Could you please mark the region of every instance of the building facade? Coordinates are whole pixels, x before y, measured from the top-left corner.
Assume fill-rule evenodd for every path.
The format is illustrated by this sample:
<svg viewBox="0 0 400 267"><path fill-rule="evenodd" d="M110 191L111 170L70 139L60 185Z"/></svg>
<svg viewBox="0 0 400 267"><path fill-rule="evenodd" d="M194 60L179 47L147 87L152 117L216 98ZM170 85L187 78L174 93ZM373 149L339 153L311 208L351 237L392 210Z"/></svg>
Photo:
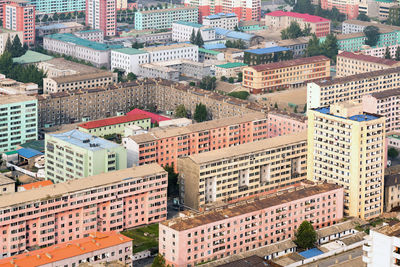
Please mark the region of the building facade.
<svg viewBox="0 0 400 267"><path fill-rule="evenodd" d="M183 21L172 22L172 39L173 41L182 42L186 42L190 41L193 31L196 37L199 30L203 40L204 41L212 41L216 39L216 32L214 28L210 26L204 26L200 24L196 23L189 22Z"/></svg>
<svg viewBox="0 0 400 267"><path fill-rule="evenodd" d="M208 206L218 203L235 201L255 195L266 194L296 185L307 178L307 141L306 132L272 138L220 149L189 156L178 159L178 170L180 177L181 197L184 201L185 205L197 210L203 210Z"/></svg>
<svg viewBox="0 0 400 267"><path fill-rule="evenodd" d="M0 196L6 194L10 193L14 193L16 190L15 180L12 179L2 174L0 177Z"/></svg>
<svg viewBox="0 0 400 267"><path fill-rule="evenodd" d="M308 126L307 122L307 118L306 116L295 113L284 112L279 110L273 110L268 112L267 116L268 122L268 138L286 135L294 133L306 131Z"/></svg>
<svg viewBox="0 0 400 267"><path fill-rule="evenodd" d="M270 63L278 61L289 60L293 58L293 53L289 48L277 46L272 47L255 49L244 50L244 56L243 63L247 64L250 66Z"/></svg>
<svg viewBox="0 0 400 267"><path fill-rule="evenodd" d="M354 0L349 0L344 2L339 0L322 0L320 3L322 9L333 10L331 9L335 7L340 13L345 14L348 19L355 19L358 17L359 13L359 2ZM360 3L362 2L361 0Z"/></svg>
<svg viewBox="0 0 400 267"><path fill-rule="evenodd" d="M348 102L315 109L308 111L308 161L307 165L308 179L314 181L325 181L343 186L345 194L344 205L344 215L357 217L367 220L379 216L383 211L384 170L386 161L385 134L385 119L378 115L362 112L362 105Z"/></svg>
<svg viewBox="0 0 400 267"><path fill-rule="evenodd" d="M9 30L4 28L0 30L0 54L4 53L6 44L8 39L12 42L17 35L20 40L22 42L24 38L24 35L22 31L17 31Z"/></svg>
<svg viewBox="0 0 400 267"><path fill-rule="evenodd" d="M2 20L3 28L15 31L19 31L23 32L23 39L21 39L21 42L28 45L34 45L35 41L35 6L31 5L29 1L19 0L13 0L15 1L10 1L2 5L3 11L3 16Z"/></svg>
<svg viewBox="0 0 400 267"><path fill-rule="evenodd" d="M90 134L85 133L78 130L73 130L61 133L46 134L45 139L45 167L46 179L51 180L56 183L64 182L73 179L86 177L117 170L125 169L127 165L126 151L122 146Z"/></svg>
<svg viewBox="0 0 400 267"><path fill-rule="evenodd" d="M247 67L243 67L243 79L242 86L249 89L251 94L256 94L265 93L281 89L284 89L301 85L309 81L326 79L330 77L330 59L324 56L315 56L313 57L308 57L266 64Z"/></svg>
<svg viewBox="0 0 400 267"><path fill-rule="evenodd" d="M66 13L78 11L78 12L83 11L85 11L86 7L86 0L74 0L58 1L36 0L29 0L30 4L34 6L37 14L41 15L57 13Z"/></svg>
<svg viewBox="0 0 400 267"><path fill-rule="evenodd" d="M387 212L391 212L393 208L395 211L400 205L400 174L396 166L392 166L394 167L390 167L385 170L384 183L384 211Z"/></svg>
<svg viewBox="0 0 400 267"><path fill-rule="evenodd" d="M235 29L238 25L239 21L237 15L234 13L220 13L216 14L203 17L202 22L203 26L208 26L220 28L230 30L235 30Z"/></svg>
<svg viewBox="0 0 400 267"><path fill-rule="evenodd" d="M343 217L343 189L339 186L331 184L321 184L310 186L303 186L256 198L185 217L177 218L160 223L159 228L159 252L166 258L166 263L176 267L196 266L202 263L235 255L267 245L278 243L283 240L293 238L296 231L300 224L305 220L311 221L314 227L318 228L333 225Z"/></svg>
<svg viewBox="0 0 400 267"><path fill-rule="evenodd" d="M215 65L215 75L217 78L221 78L223 76L227 78L234 77L232 78L237 78L239 73L242 73L242 69L247 66L246 64L239 62L231 62L233 63L228 63L217 65Z"/></svg>
<svg viewBox="0 0 400 267"><path fill-rule="evenodd" d="M91 27L93 29L97 29L102 31L105 36L116 36L116 31L117 23L116 18L117 0L86 0L86 25Z"/></svg>
<svg viewBox="0 0 400 267"><path fill-rule="evenodd" d="M177 82L179 81L180 73L179 71L169 67L155 64L141 64L139 70L139 76L149 78L160 78L165 79L171 81Z"/></svg>
<svg viewBox="0 0 400 267"><path fill-rule="evenodd" d="M95 231L103 232L118 231L138 226L160 222L166 219L167 174L159 165L154 164L126 169L70 181L68 182L1 196L0 212L2 215L0 221L1 237L0 256L5 257L10 257L36 246L44 247L71 241L84 237Z"/></svg>
<svg viewBox="0 0 400 267"><path fill-rule="evenodd" d="M99 29L96 29L92 30L84 30L73 33L80 38L96 42L98 42L102 43L104 40L104 35L105 35L103 31Z"/></svg>

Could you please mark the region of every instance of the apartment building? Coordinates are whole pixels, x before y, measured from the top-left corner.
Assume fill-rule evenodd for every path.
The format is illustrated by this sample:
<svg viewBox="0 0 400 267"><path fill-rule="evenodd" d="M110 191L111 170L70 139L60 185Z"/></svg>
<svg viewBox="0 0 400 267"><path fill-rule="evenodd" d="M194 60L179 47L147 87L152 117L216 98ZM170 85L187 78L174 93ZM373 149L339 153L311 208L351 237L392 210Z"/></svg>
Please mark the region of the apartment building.
<svg viewBox="0 0 400 267"><path fill-rule="evenodd" d="M357 54L350 52L342 52L337 56L336 67L336 76L341 77L353 75L361 73L365 73L373 71L391 68L400 66L400 62L393 60L376 57L362 54Z"/></svg>
<svg viewBox="0 0 400 267"><path fill-rule="evenodd" d="M290 60L259 65L246 67L243 68L243 79L242 86L249 89L251 94L257 94L271 92L277 90L300 86L309 81L326 79L330 77L330 59L324 56L315 56L313 57L309 57Z"/></svg>
<svg viewBox="0 0 400 267"><path fill-rule="evenodd" d="M90 30L85 30L79 31L74 33L77 37L91 41L103 43L104 41L104 37L105 35L103 31L99 29L94 29Z"/></svg>
<svg viewBox="0 0 400 267"><path fill-rule="evenodd" d="M21 40L22 43L29 45L34 45L35 41L35 7L29 1L21 0L12 0L5 3L0 7L3 9L3 15L2 20L3 28L10 30L23 32L23 37Z"/></svg>
<svg viewBox="0 0 400 267"><path fill-rule="evenodd" d="M78 11L78 12L83 11L85 11L86 7L86 1L84 0L67 0L59 1L37 0L30 0L30 5L31 3L34 7L35 5L36 13L42 15L46 14L61 13L66 13Z"/></svg>
<svg viewBox="0 0 400 267"><path fill-rule="evenodd" d="M310 41L310 36L305 36L307 37L298 37L300 38L282 40L278 41L277 44L278 46L287 48L293 51L293 57L296 58L305 56L306 48L307 50L309 39Z"/></svg>
<svg viewBox="0 0 400 267"><path fill-rule="evenodd" d="M400 231L400 223L397 223L393 225L384 225L375 229L371 229L369 236L366 236L367 243L363 247L363 263L368 267L393 266L398 266L400 263L400 239L399 235Z"/></svg>
<svg viewBox="0 0 400 267"><path fill-rule="evenodd" d="M370 94L396 88L400 86L399 77L400 66L392 68L374 71L342 77L331 79L333 80L314 81L307 84L307 107L308 109L312 108L325 107L336 103L350 101L356 101L361 102L364 95Z"/></svg>
<svg viewBox="0 0 400 267"><path fill-rule="evenodd" d="M287 135L293 133L302 132L307 130L307 117L303 115L295 113L290 113L285 111L277 110L273 110L268 112L267 116L268 124L268 138Z"/></svg>
<svg viewBox="0 0 400 267"><path fill-rule="evenodd" d="M222 13L235 13L239 20L247 21L252 20L260 20L261 14L261 0L246 0L242 1L226 0L225 1L221 0L212 1L204 0L185 0L183 4L194 6L199 9L199 22L201 22L205 16Z"/></svg>
<svg viewBox="0 0 400 267"><path fill-rule="evenodd" d="M395 133L390 133L386 135L387 141L387 143L388 147L392 147L398 150L400 149L400 137L399 132L393 132ZM399 197L400 199L400 194Z"/></svg>
<svg viewBox="0 0 400 267"><path fill-rule="evenodd" d="M355 19L358 17L359 13L359 4L361 5L362 2L366 2L367 1L362 1L348 0L344 2L339 0L321 0L320 5L322 9L331 10L335 7L340 13L345 14L348 19Z"/></svg>
<svg viewBox="0 0 400 267"><path fill-rule="evenodd" d="M118 74L116 73L105 71L98 71L96 72L83 74L79 74L64 76L49 78L43 78L43 90L44 94L77 90L80 89L87 88L104 87L110 84L117 83L118 81Z"/></svg>
<svg viewBox="0 0 400 267"><path fill-rule="evenodd" d="M86 21L86 25L91 27L93 29L97 29L102 31L105 36L115 36L116 34L117 23L116 19L117 5L117 0L86 0L86 15L85 17Z"/></svg>
<svg viewBox="0 0 400 267"><path fill-rule="evenodd" d="M15 80L8 78L4 75L0 73L0 94L3 95L34 95L38 94L39 89L37 84L33 83L26 83L18 82Z"/></svg>
<svg viewBox="0 0 400 267"><path fill-rule="evenodd" d="M229 30L233 30L237 27L239 22L238 17L235 13L220 13L216 14L210 15L203 17L202 22L203 26L210 26L216 28L220 28Z"/></svg>
<svg viewBox="0 0 400 267"><path fill-rule="evenodd" d="M273 62L274 62L274 58L280 58L283 60L287 60L292 58L293 53L289 48L277 46L272 46L274 47L262 48L253 49L245 50L244 52L244 56L243 63L250 65L254 65L267 64Z"/></svg>
<svg viewBox="0 0 400 267"><path fill-rule="evenodd" d="M241 74L243 69L243 68L247 66L248 65L240 62L228 62L228 63L217 65L215 65L215 75L218 79L222 77L223 76L227 78L234 77L232 78L237 78L240 72Z"/></svg>
<svg viewBox="0 0 400 267"><path fill-rule="evenodd" d="M1 231L0 248L0 256L9 257L35 247L44 247L71 241L88 236L92 232L97 231L101 232L118 231L143 225L160 222L166 219L167 174L158 164L151 164L102 174L44 187L0 196L0 227Z"/></svg>
<svg viewBox="0 0 400 267"><path fill-rule="evenodd" d="M121 48L117 49L113 49L111 52L111 69L117 69L124 70L126 74L131 72L137 75L139 74L140 65L143 64L149 63L149 53L146 51L133 48Z"/></svg>
<svg viewBox="0 0 400 267"><path fill-rule="evenodd" d="M214 119L223 118L242 115L259 111L263 111L263 107L255 103L227 96L221 95L217 93L185 85L164 80L151 80L149 79L111 85L105 88L90 88L72 91L41 95L37 96L38 102L38 112L39 128L46 128L56 125L67 124L78 122L101 119L122 114L130 111L132 106L141 106L148 108L156 106L158 109L172 115L178 105L183 104L190 113L194 114L197 103L202 103L207 106L208 114Z"/></svg>
<svg viewBox="0 0 400 267"><path fill-rule="evenodd" d="M289 27L292 22L297 22L302 29L307 28L307 27L311 28L311 33L313 33L318 37L322 37L328 35L330 32L330 26L331 20L321 17L307 14L303 14L294 12L287 12L278 10L266 14L264 19L265 21L265 25L270 29L281 30Z"/></svg>
<svg viewBox="0 0 400 267"><path fill-rule="evenodd" d="M376 57L383 58L385 57L386 51L388 49L391 56L391 58L395 58L397 49L400 45L400 44L396 44L392 45L389 45L385 47L366 47L362 50L360 51L362 54Z"/></svg>
<svg viewBox="0 0 400 267"><path fill-rule="evenodd" d="M99 71L97 68L78 63L72 61L66 60L63 58L55 58L37 63L37 67L42 70L46 73L46 77L49 78L79 74L84 74L97 72Z"/></svg>
<svg viewBox="0 0 400 267"><path fill-rule="evenodd" d="M362 112L362 105L349 102L308 110L308 152L307 175L309 180L316 181L325 181L343 186L345 194L344 205L344 215L357 217L368 220L379 216L383 211L384 170L386 161L385 134L385 118L379 115Z"/></svg>
<svg viewBox="0 0 400 267"><path fill-rule="evenodd" d="M116 232L104 233L98 232L94 232L85 237L71 241L23 253L6 258L0 260L0 265L3 266L11 265L26 266L78 266L86 262L94 264L104 263L114 261L119 261L124 263L130 265L132 261L131 257L132 251L132 239Z"/></svg>
<svg viewBox="0 0 400 267"><path fill-rule="evenodd" d="M185 205L197 210L203 210L208 206L220 203L236 201L254 195L265 194L283 189L297 184L306 179L307 172L306 168L307 162L307 135L305 131L295 134L280 136L253 142L192 155L178 159L178 171L180 175L181 196L184 201Z"/></svg>
<svg viewBox="0 0 400 267"><path fill-rule="evenodd" d="M122 135L126 126L134 125L138 126L144 130L147 130L151 128L151 119L149 116L142 114L131 114L133 115L115 116L117 117L108 118L100 120L96 120L83 123L78 125L78 129L83 132L97 136L102 136L115 134Z"/></svg>
<svg viewBox="0 0 400 267"><path fill-rule="evenodd" d="M5 176L6 175L1 174L0 177L0 196L4 194L13 193L16 191L15 188L16 187L15 185L16 181L10 178Z"/></svg>
<svg viewBox="0 0 400 267"><path fill-rule="evenodd" d="M126 151L122 146L115 143L90 134L85 133L78 130L73 130L65 132L50 134L46 134L45 139L45 167L46 179L51 180L56 183L64 182L73 179L86 177L117 170L124 169L127 167Z"/></svg>
<svg viewBox="0 0 400 267"><path fill-rule="evenodd" d="M199 12L197 8L192 6L181 6L177 7L164 9L156 9L152 10L142 11L135 12L135 23L134 27L136 30L157 29L159 30L164 29L172 29L172 23L178 21L185 21L195 23L199 22L198 21Z"/></svg>
<svg viewBox="0 0 400 267"><path fill-rule="evenodd" d="M162 128L157 128L153 129L147 133L128 137L123 140L123 145L127 149L128 157L128 166L137 165L141 165L155 162L163 166L169 165L177 167L177 159L181 157L224 148L241 144L247 143L266 138L268 133L266 117L264 113L249 113L241 116L231 117L218 119L190 125L182 127Z"/></svg>
<svg viewBox="0 0 400 267"><path fill-rule="evenodd" d="M399 170L397 166L393 166L386 169L385 168L384 185L384 211L387 212L391 212L393 208L395 211L400 205L400 174Z"/></svg>
<svg viewBox="0 0 400 267"><path fill-rule="evenodd" d="M38 114L38 103L35 97L23 95L0 96L0 152L4 152L14 150L19 145L30 141L37 140L38 128L38 122L37 118Z"/></svg>
<svg viewBox="0 0 400 267"><path fill-rule="evenodd" d="M204 262L212 261L241 253L292 238L300 224L305 220L311 221L315 229L332 225L341 220L343 216L343 189L339 186L327 183L315 185L298 187L276 193L221 207L213 210L169 220L159 224L159 252L166 258L166 263L176 267L196 266Z"/></svg>
<svg viewBox="0 0 400 267"><path fill-rule="evenodd" d="M373 21L367 22L369 21L353 20L345 20L342 24L342 28L341 30L342 34L359 33L363 32L365 28L369 26L374 26L381 30L379 31L392 30L400 30L400 27L397 26L384 24Z"/></svg>
<svg viewBox="0 0 400 267"><path fill-rule="evenodd" d="M8 39L12 42L15 37L18 36L21 42L23 41L23 31L14 31L3 28L1 29L0 30L0 54L2 54L4 52L6 44Z"/></svg>
<svg viewBox="0 0 400 267"><path fill-rule="evenodd" d="M386 118L385 127L387 133L389 132L400 131L400 88L395 88L397 89L392 89L374 93L363 96L362 101L364 111L369 113L378 114Z"/></svg>
<svg viewBox="0 0 400 267"><path fill-rule="evenodd" d="M141 64L139 70L139 76L149 78L160 78L165 79L171 81L177 82L179 81L180 73L178 70L165 66L153 64Z"/></svg>
<svg viewBox="0 0 400 267"><path fill-rule="evenodd" d="M77 59L83 60L92 64L96 67L99 68L103 67L110 68L110 58L111 50L123 47L119 45L109 45L95 42L80 38L72 34L64 33L66 34L56 34L48 35L43 37L43 45L44 49L54 53L70 56Z"/></svg>
<svg viewBox="0 0 400 267"><path fill-rule="evenodd" d="M193 33L193 31L197 37L197 33L199 30L203 40L204 41L212 41L216 39L216 31L214 27L208 26L204 26L201 24L191 22L183 21L172 22L172 39L173 41L182 42L189 42Z"/></svg>

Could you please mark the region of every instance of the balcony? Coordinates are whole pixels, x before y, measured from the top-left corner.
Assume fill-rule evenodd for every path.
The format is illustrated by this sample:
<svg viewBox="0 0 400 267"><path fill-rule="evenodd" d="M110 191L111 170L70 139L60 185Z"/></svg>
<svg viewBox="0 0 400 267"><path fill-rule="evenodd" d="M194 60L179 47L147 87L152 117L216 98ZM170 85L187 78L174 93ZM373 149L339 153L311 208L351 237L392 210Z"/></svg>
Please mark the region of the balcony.
<svg viewBox="0 0 400 267"><path fill-rule="evenodd" d="M363 247L363 251L366 251L364 252L370 253L372 249L372 247L367 244L364 244Z"/></svg>

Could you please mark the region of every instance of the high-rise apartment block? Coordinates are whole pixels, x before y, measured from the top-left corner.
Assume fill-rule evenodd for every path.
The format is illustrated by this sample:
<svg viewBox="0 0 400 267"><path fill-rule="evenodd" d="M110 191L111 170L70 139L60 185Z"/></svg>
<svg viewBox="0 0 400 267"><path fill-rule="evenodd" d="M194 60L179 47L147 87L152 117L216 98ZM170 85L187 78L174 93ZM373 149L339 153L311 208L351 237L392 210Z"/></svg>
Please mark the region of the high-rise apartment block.
<svg viewBox="0 0 400 267"><path fill-rule="evenodd" d="M343 216L343 188L337 185L325 183L325 184L302 186L237 203L219 207L219 208L197 214L172 219L159 224L159 251L165 258L167 264L177 267L197 266L204 262L215 260L238 254L294 237L296 230L304 220L310 221L315 228L330 226L341 220Z"/></svg>
<svg viewBox="0 0 400 267"><path fill-rule="evenodd" d="M330 10L334 7L341 13L345 14L348 19L356 19L359 14L359 3L363 2L365 1L348 0L344 1L336 0L322 0L320 3L322 9L326 9Z"/></svg>
<svg viewBox="0 0 400 267"><path fill-rule="evenodd" d="M325 181L343 186L345 194L344 205L344 216L352 216L364 219L369 219L379 216L383 210L384 172L386 155L385 148L385 118L379 115L362 112L362 105L349 102L308 110L308 152L307 177L313 181Z"/></svg>
<svg viewBox="0 0 400 267"><path fill-rule="evenodd" d="M15 95L11 96L0 96L0 152L6 152L14 149L19 145L26 142L36 140L38 133L38 123L37 119L38 113L38 104L36 99L34 96Z"/></svg>
<svg viewBox="0 0 400 267"><path fill-rule="evenodd" d="M199 22L202 22L203 17L208 16L213 14L224 13L235 13L239 20L247 21L252 20L260 20L261 12L261 0L246 0L242 1L230 0L217 0L213 1L207 0L184 0L185 5L189 5L196 6L199 11Z"/></svg>
<svg viewBox="0 0 400 267"><path fill-rule="evenodd" d="M72 179L85 177L127 168L126 150L121 145L78 130L72 130L62 133L46 134L45 141L45 146L46 161L45 166L46 178L55 182L64 182Z"/></svg>
<svg viewBox="0 0 400 267"><path fill-rule="evenodd" d="M307 130L307 117L298 113L291 113L278 110L272 110L267 113L268 125L268 138L277 136L288 135L288 134L301 132Z"/></svg>
<svg viewBox="0 0 400 267"><path fill-rule="evenodd" d="M36 13L42 15L46 14L61 13L66 13L78 11L79 12L81 11L85 11L86 5L86 0L68 0L58 1L38 0L29 0L30 4L35 5Z"/></svg>
<svg viewBox="0 0 400 267"><path fill-rule="evenodd" d="M181 196L184 200L185 205L194 209L203 210L208 206L212 206L216 203L236 201L253 195L264 194L290 187L306 179L307 171L307 132L302 132L284 136L275 137L268 139L203 153L184 157L178 160L178 171L180 175Z"/></svg>
<svg viewBox="0 0 400 267"><path fill-rule="evenodd" d="M160 222L166 219L167 209L167 172L156 164L151 164L97 175L62 183L11 194L0 196L0 257L8 257L35 247L44 247L74 240L88 236L95 231L103 232L118 231L142 225Z"/></svg>
<svg viewBox="0 0 400 267"><path fill-rule="evenodd" d="M116 36L116 25L117 27L116 16L117 0L86 0L86 25L91 27L93 29L98 29L102 30L105 36Z"/></svg>
<svg viewBox="0 0 400 267"><path fill-rule="evenodd" d="M29 1L21 0L13 0L2 5L3 11L3 18L2 22L3 24L3 28L15 31L23 31L23 38L22 42L28 45L33 45L35 41L35 6L31 5Z"/></svg>

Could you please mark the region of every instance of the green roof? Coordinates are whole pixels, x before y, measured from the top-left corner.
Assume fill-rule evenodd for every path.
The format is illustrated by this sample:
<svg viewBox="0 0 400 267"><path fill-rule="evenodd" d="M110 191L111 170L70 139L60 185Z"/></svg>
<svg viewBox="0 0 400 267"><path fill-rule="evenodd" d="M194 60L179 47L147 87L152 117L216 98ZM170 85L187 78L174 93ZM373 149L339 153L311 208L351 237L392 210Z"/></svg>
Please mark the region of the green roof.
<svg viewBox="0 0 400 267"><path fill-rule="evenodd" d="M90 30L86 30L78 31L83 33L96 32L101 32L101 30L97 29L94 29Z"/></svg>
<svg viewBox="0 0 400 267"><path fill-rule="evenodd" d="M210 54L216 55L222 53L220 52L211 50L202 48L199 48L199 52Z"/></svg>
<svg viewBox="0 0 400 267"><path fill-rule="evenodd" d="M9 155L15 154L19 153L15 150L11 151L9 151L4 153L4 154Z"/></svg>
<svg viewBox="0 0 400 267"><path fill-rule="evenodd" d="M113 51L114 51L130 55L143 54L147 53L147 51L145 51L133 48L121 48L117 49L113 49Z"/></svg>
<svg viewBox="0 0 400 267"><path fill-rule="evenodd" d="M45 54L40 53L30 50L28 50L25 54L19 57L13 58L13 62L15 63L22 64L29 64L38 62L47 61L53 59L53 57Z"/></svg>
<svg viewBox="0 0 400 267"><path fill-rule="evenodd" d="M233 63L229 63L218 65L215 66L217 67L224 68L226 69L240 67L244 66L248 66L249 65L239 62L231 62Z"/></svg>
<svg viewBox="0 0 400 267"><path fill-rule="evenodd" d="M102 43L95 42L80 38L75 36L75 35L68 33L56 33L58 34L54 34L45 36L45 38L48 38L58 40L65 42L68 42L73 43L77 45L82 46L96 50L101 50L103 51L116 48L120 48L123 46L119 45L109 45Z"/></svg>
<svg viewBox="0 0 400 267"><path fill-rule="evenodd" d="M44 140L33 140L35 141L30 141L26 143L18 145L24 148L29 148L42 152L44 152Z"/></svg>
<svg viewBox="0 0 400 267"><path fill-rule="evenodd" d="M198 28L200 28L204 26L201 24L191 22L183 21L179 21L175 22L175 23L179 24L193 27Z"/></svg>
<svg viewBox="0 0 400 267"><path fill-rule="evenodd" d="M392 134L394 135L390 135L387 137L396 139L400 140L400 136L396 134Z"/></svg>

